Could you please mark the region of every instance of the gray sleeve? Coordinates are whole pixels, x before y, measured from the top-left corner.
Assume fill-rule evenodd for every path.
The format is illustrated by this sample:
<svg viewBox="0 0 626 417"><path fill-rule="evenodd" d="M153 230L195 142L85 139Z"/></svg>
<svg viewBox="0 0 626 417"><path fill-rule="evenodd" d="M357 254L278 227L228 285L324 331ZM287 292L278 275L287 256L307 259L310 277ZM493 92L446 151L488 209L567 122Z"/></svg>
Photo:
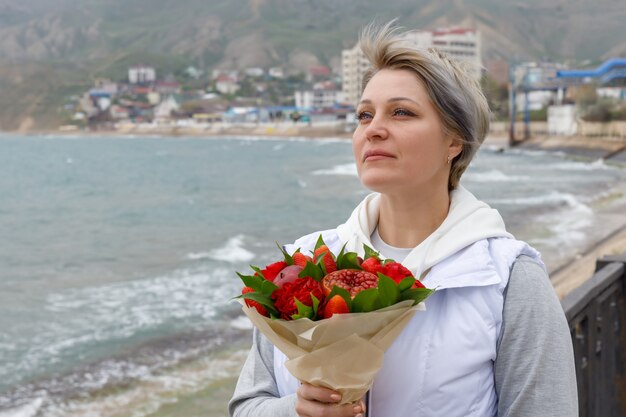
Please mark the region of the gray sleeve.
<svg viewBox="0 0 626 417"><path fill-rule="evenodd" d="M494 365L495 383L499 399L498 410L498 417L537 417L541 416L562 417L578 416L577 388L572 341L564 313L552 285L544 268L530 257L520 256L513 266L504 302L503 319L497 350L497 358Z"/></svg>
<svg viewBox="0 0 626 417"><path fill-rule="evenodd" d="M274 377L273 368L273 345L255 328L253 334L253 344L239 377L233 396L228 405L230 417L297 417L295 410L295 394L280 398Z"/></svg>

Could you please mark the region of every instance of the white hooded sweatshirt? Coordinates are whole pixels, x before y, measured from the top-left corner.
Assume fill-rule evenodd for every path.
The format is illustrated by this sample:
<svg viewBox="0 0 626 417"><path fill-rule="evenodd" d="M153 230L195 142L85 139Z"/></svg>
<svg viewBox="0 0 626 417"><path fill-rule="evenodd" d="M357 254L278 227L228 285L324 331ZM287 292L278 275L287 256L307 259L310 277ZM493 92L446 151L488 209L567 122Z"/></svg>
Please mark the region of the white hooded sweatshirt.
<svg viewBox="0 0 626 417"><path fill-rule="evenodd" d="M525 243L514 239L505 229L503 220L497 211L475 198L469 191L460 187L451 192L451 203L448 216L436 231L408 254L402 264L417 276L427 271L422 283L437 290L426 302L426 311L418 312L385 354L383 367L376 377L370 393L370 406L368 415L373 417L410 416L495 416L497 412L497 395L495 390L493 366L502 318L504 292L513 263L522 253L540 261L539 253ZM347 221L336 229L306 235L285 248L292 253L299 247L303 252L313 249L320 233L331 251L337 254L346 243L346 250L363 254L363 243L371 247L370 237L378 221L380 195L371 193L360 203ZM274 352L274 374L280 395L284 396L295 392L300 383L283 367L286 357L275 347Z"/></svg>

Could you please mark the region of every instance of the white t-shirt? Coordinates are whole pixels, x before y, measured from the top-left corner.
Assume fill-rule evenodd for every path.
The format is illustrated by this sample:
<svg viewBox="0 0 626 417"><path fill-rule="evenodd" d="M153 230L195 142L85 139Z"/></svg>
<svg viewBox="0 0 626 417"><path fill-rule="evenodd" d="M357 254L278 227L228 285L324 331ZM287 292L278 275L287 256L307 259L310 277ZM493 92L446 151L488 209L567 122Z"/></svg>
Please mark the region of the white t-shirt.
<svg viewBox="0 0 626 417"><path fill-rule="evenodd" d="M386 259L392 259L397 262L402 263L406 257L411 252L413 248L400 248L388 245L387 243L383 241L378 232L378 227L376 227L370 236L370 240L375 249Z"/></svg>

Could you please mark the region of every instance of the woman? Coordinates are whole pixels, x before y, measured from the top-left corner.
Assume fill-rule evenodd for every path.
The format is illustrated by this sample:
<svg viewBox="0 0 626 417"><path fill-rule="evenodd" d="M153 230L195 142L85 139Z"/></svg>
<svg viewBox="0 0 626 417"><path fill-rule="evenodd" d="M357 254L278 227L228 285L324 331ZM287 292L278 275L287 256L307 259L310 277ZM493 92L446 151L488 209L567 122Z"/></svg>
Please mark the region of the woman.
<svg viewBox="0 0 626 417"><path fill-rule="evenodd" d="M361 252L364 243L380 251L382 256L400 261L429 287L438 289L427 301L427 310L416 315L384 355L384 366L376 377L366 403L340 405L338 392L297 382L284 368L285 356L255 331L254 343L229 407L232 416L361 416L365 414L376 417L441 416L577 416L577 397L572 345L565 317L537 252L507 233L500 215L459 185L459 180L488 132L489 110L481 89L466 69L436 51L412 48L389 24L379 30L367 28L361 38L361 47L373 66L364 79L362 97L357 109L358 126L353 134L353 149L360 179L365 186L375 192L364 199L346 222L335 229L321 232L330 250L337 253L345 243L348 251ZM319 231L286 246L289 251L313 249Z"/></svg>

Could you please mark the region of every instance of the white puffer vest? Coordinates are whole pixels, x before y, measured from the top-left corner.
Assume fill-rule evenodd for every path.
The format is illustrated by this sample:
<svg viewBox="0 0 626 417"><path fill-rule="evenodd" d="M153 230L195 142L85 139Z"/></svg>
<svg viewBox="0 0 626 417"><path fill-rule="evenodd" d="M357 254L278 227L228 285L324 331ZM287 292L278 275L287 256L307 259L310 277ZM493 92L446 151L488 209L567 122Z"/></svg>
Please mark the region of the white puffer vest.
<svg viewBox="0 0 626 417"><path fill-rule="evenodd" d="M426 311L418 312L385 354L383 367L377 375L370 393L369 417L445 417L493 416L497 415L497 396L494 384L493 364L496 357L496 347L502 322L503 292L507 284L512 266L518 255L528 255L540 262L539 253L523 242L508 238L491 238L477 241L434 265L423 281L426 286L437 290L426 302ZM300 383L284 368L285 354L274 348L274 374L281 397L295 392ZM300 238L295 245L287 245L286 249L291 253L299 246L303 252L313 249L320 232ZM322 232L325 241L333 253L337 254L343 245L335 230Z"/></svg>

